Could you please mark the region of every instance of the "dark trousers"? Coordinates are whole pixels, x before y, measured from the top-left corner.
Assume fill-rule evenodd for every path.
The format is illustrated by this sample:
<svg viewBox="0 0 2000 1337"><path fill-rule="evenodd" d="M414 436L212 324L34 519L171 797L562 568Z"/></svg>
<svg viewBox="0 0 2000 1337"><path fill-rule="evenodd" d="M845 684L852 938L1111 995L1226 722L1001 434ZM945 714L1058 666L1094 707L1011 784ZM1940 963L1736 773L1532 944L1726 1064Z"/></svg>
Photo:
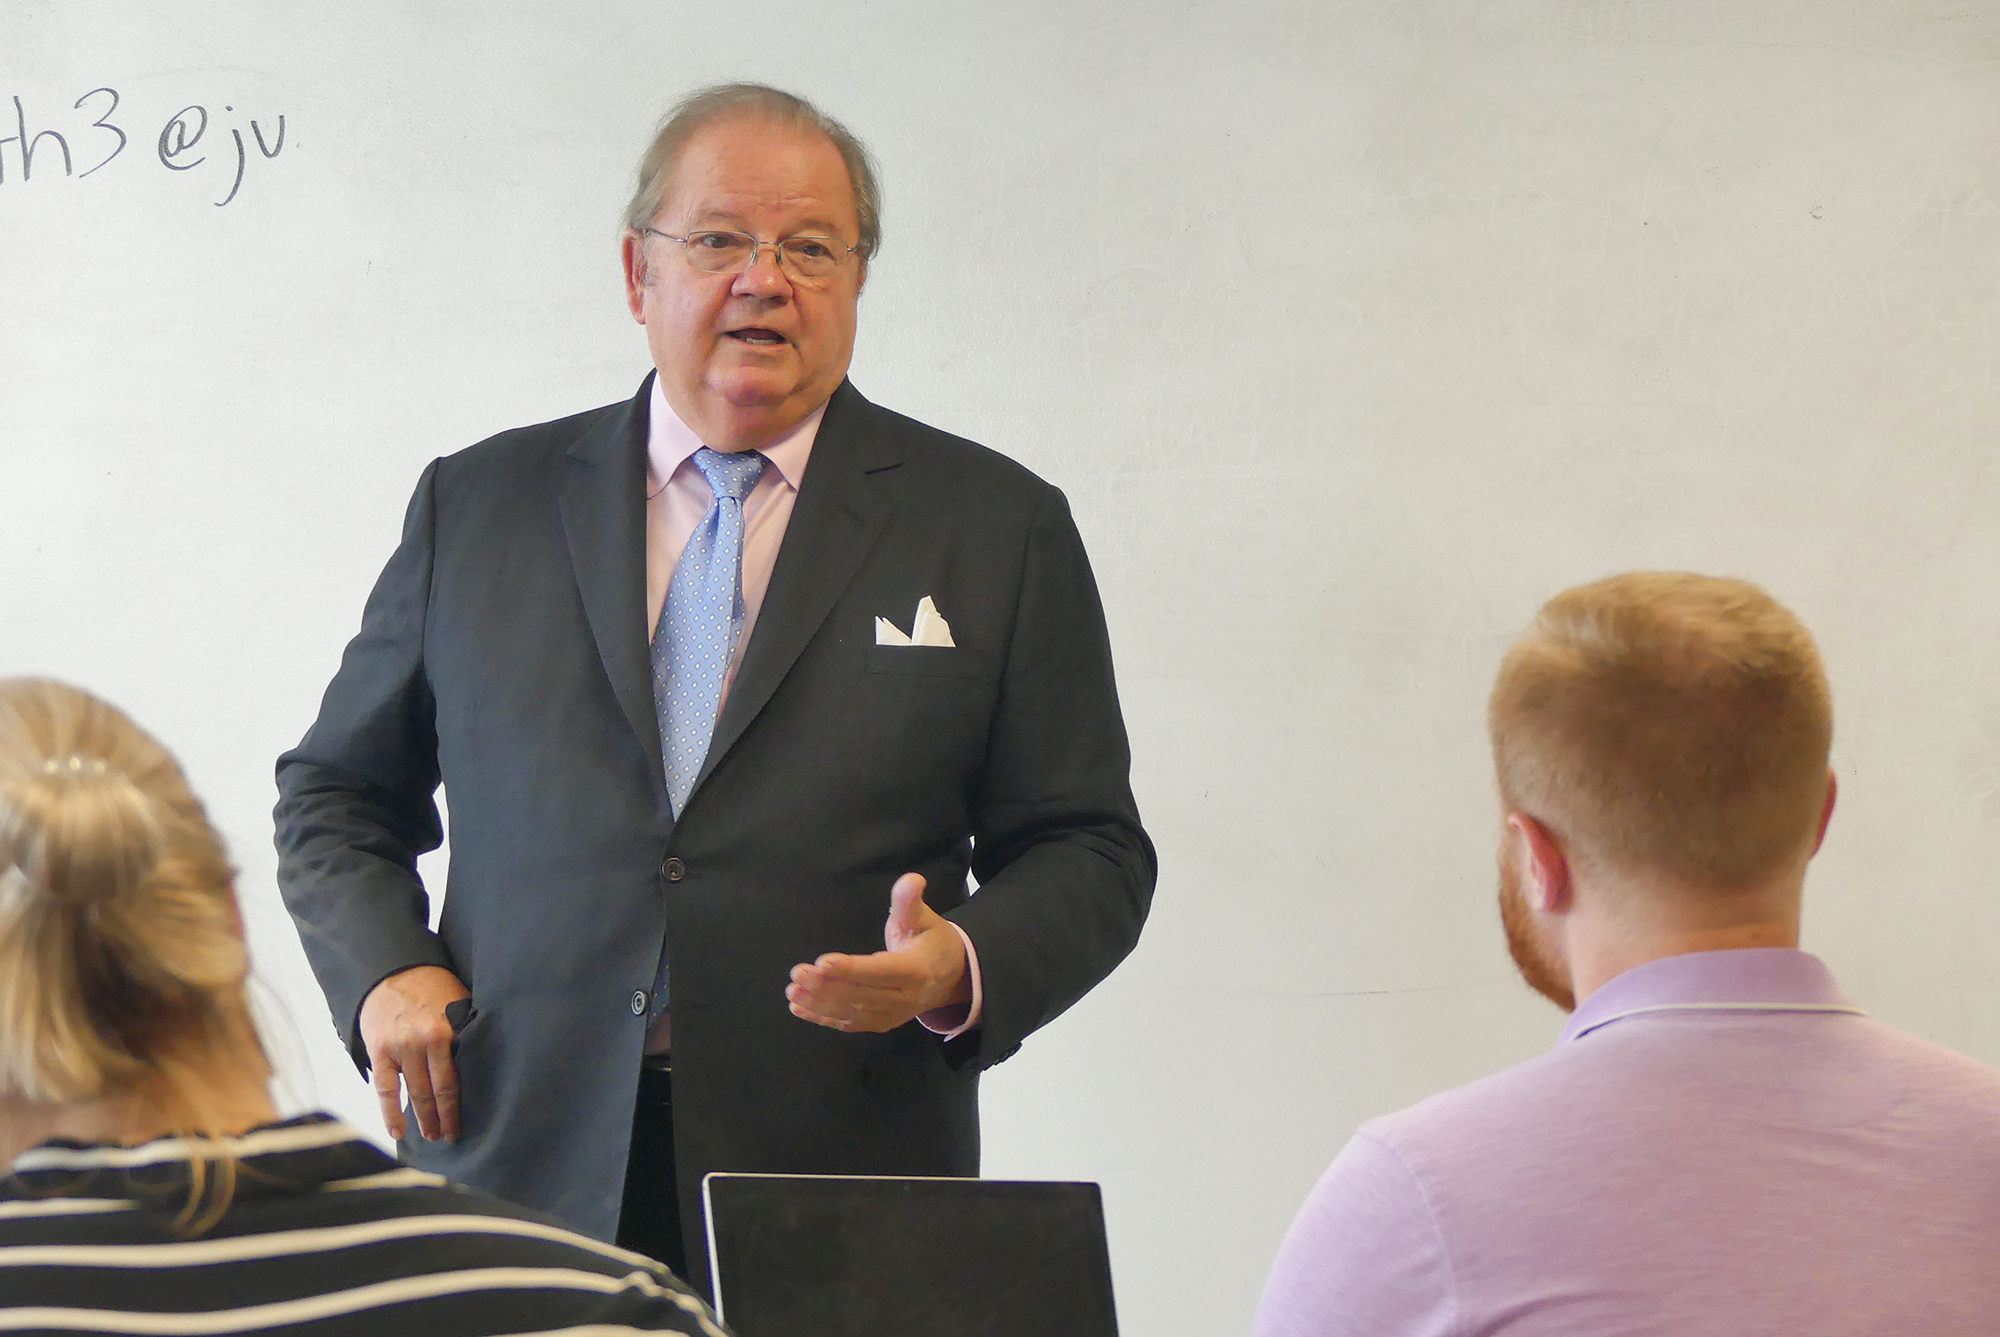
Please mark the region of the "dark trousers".
<svg viewBox="0 0 2000 1337"><path fill-rule="evenodd" d="M617 1240L618 1245L665 1263L678 1277L687 1278L687 1258L681 1223L674 1150L670 1066L653 1059L641 1069Z"/></svg>

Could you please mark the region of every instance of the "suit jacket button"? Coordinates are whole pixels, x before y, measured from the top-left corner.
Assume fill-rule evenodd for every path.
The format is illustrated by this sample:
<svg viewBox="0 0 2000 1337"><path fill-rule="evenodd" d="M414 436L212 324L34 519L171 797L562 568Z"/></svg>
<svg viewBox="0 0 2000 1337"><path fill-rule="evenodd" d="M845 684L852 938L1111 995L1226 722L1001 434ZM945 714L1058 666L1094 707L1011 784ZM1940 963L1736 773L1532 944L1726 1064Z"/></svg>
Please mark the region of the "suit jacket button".
<svg viewBox="0 0 2000 1337"><path fill-rule="evenodd" d="M686 876L686 867L681 859L674 857L668 857L662 865L662 872L668 882L679 882Z"/></svg>
<svg viewBox="0 0 2000 1337"><path fill-rule="evenodd" d="M648 1000L646 992L642 990L635 990L631 996L630 1003L630 1010L633 1016L642 1016L646 1013Z"/></svg>

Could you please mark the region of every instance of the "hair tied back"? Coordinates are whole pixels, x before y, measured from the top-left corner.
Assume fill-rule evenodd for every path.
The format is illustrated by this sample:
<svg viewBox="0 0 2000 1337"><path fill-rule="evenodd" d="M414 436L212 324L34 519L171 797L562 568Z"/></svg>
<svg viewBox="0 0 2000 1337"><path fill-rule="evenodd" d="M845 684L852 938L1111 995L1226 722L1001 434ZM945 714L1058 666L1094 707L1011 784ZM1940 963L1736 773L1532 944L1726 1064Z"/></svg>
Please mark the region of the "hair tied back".
<svg viewBox="0 0 2000 1337"><path fill-rule="evenodd" d="M78 909L91 909L120 900L143 885L153 874L168 845L165 811L120 768L103 756L82 750L45 756L37 769L31 761L27 769L41 795L16 794L14 856L42 892L62 904Z"/></svg>

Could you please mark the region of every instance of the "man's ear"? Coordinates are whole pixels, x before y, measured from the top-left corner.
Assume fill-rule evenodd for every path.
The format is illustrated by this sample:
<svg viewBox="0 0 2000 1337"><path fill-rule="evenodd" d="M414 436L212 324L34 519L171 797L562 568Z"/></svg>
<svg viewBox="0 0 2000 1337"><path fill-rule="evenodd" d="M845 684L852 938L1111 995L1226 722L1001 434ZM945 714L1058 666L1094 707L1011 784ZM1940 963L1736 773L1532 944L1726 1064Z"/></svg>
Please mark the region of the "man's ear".
<svg viewBox="0 0 2000 1337"><path fill-rule="evenodd" d="M1571 876L1566 855L1555 835L1538 819L1521 812L1508 813L1506 824L1514 839L1513 857L1520 861L1518 869L1523 892L1532 908L1544 914L1565 912L1571 903Z"/></svg>
<svg viewBox="0 0 2000 1337"><path fill-rule="evenodd" d="M621 257L624 271L628 308L639 323L644 325L644 300L647 262L644 247L644 236L629 229L624 234L621 245Z"/></svg>
<svg viewBox="0 0 2000 1337"><path fill-rule="evenodd" d="M1815 856L1823 843L1836 804L1837 792L1837 780L1833 771L1829 767L1826 793L1818 824L1812 852Z"/></svg>

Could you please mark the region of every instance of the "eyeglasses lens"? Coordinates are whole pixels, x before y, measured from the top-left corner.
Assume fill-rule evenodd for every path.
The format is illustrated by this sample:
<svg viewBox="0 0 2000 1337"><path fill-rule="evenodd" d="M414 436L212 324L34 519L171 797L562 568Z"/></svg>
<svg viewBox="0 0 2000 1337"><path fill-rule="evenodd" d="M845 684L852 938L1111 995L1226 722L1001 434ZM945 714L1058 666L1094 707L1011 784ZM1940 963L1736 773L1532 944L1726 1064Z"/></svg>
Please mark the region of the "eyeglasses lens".
<svg viewBox="0 0 2000 1337"><path fill-rule="evenodd" d="M684 247L686 255L695 268L710 273L737 272L750 266L760 245L747 235L725 232L703 232L690 235ZM780 266L798 278L816 280L830 277L839 269L840 253L825 239L810 237L794 237L775 244Z"/></svg>

